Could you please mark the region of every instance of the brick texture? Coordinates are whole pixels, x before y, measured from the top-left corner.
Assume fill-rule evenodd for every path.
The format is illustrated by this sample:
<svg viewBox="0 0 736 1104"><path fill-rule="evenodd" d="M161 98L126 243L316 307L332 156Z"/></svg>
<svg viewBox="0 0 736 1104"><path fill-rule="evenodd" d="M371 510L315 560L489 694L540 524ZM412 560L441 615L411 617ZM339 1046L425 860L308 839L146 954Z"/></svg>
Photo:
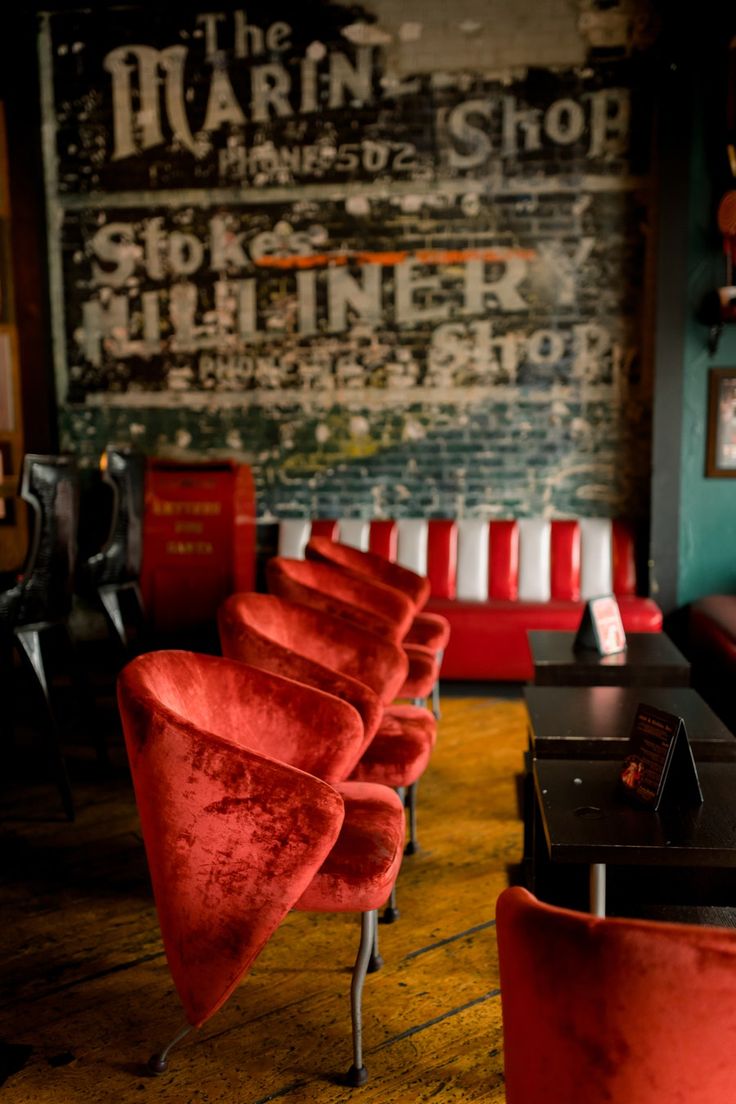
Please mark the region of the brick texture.
<svg viewBox="0 0 736 1104"><path fill-rule="evenodd" d="M461 52L480 5L460 0L449 20L445 6L429 5L417 27L381 1L372 20L335 4L258 8L192 22L161 10L121 9L105 16L59 12L44 23L46 89L53 91L55 143L46 160L62 442L89 463L110 439L131 441L150 454L238 456L255 468L260 516L489 516L572 513L647 516L651 383L640 353L647 318L646 251L649 218L650 58L631 35L625 5L581 4L578 31L566 17L557 55L532 68L534 36L560 5L520 2L507 25L495 24L494 72L479 69L478 51ZM146 101L149 71L167 92ZM411 71L411 35L418 35L415 68ZM502 76L503 42L510 70Z"/></svg>

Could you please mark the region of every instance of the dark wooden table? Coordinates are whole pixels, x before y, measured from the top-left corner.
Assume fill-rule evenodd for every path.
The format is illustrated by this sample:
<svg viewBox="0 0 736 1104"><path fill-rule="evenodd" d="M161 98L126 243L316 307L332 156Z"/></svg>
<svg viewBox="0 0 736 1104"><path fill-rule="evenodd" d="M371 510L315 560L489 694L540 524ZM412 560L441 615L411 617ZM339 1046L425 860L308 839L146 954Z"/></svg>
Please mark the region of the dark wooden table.
<svg viewBox="0 0 736 1104"><path fill-rule="evenodd" d="M528 730L532 755L541 758L612 758L622 761L628 750L628 742L638 704L647 704L683 718L696 762L736 760L736 739L694 689L678 687L622 687L604 686L566 687L528 686L523 690L529 717Z"/></svg>
<svg viewBox="0 0 736 1104"><path fill-rule="evenodd" d="M620 763L610 760L535 760L533 766L536 800L540 823L551 863L584 863L590 868L590 906L595 915L605 915L606 864L667 867L736 868L736 762L700 763L698 769L704 804L688 809L661 809L657 812L634 807L621 800L617 786Z"/></svg>
<svg viewBox="0 0 736 1104"><path fill-rule="evenodd" d="M610 656L601 656L594 650L578 650L574 648L575 633L571 631L529 631L527 635L534 667L534 683L539 686L582 686L597 685L620 686L690 686L690 664L664 633L628 633L626 651Z"/></svg>

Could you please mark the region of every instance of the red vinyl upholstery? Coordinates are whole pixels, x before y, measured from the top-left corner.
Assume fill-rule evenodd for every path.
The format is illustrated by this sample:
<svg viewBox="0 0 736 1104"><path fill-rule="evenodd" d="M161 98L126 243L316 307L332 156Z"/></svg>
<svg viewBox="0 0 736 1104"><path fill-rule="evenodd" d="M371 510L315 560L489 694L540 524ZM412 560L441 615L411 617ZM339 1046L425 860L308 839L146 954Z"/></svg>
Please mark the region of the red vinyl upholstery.
<svg viewBox="0 0 736 1104"><path fill-rule="evenodd" d="M431 596L421 615L441 615L449 629L442 667L442 679L528 680L534 674L527 644L527 631L537 629L577 630L586 600L612 592L619 601L625 632L661 632L663 615L655 602L638 594L633 528L625 521L596 518L495 518L487 522L481 519L407 519L338 523L330 539L337 543L354 542L355 549L394 555L402 567L431 579ZM312 540L331 536L305 518L280 523L279 548L299 557ZM428 644L440 649L430 631L415 624L404 639L406 643Z"/></svg>
<svg viewBox="0 0 736 1104"><path fill-rule="evenodd" d="M736 932L727 929L593 917L540 903L525 890L513 887L500 894L496 912L503 1014L506 1097L508 1104L708 1104L733 1099L736 1080L736 1003L733 996L736 973Z"/></svg>
<svg viewBox="0 0 736 1104"><path fill-rule="evenodd" d="M447 679L483 679L492 678L527 681L533 677L533 667L526 637L527 630L578 630L582 610L581 603L555 601L532 603L490 601L483 603L451 603L433 600L431 607L451 622L451 644L443 659L442 676ZM659 607L649 599L618 599L625 632L657 632L661 630L662 616Z"/></svg>
<svg viewBox="0 0 736 1104"><path fill-rule="evenodd" d="M516 521L491 521L489 528L490 546L488 588L488 598L500 600L515 601L518 595L519 530Z"/></svg>
<svg viewBox="0 0 736 1104"><path fill-rule="evenodd" d="M692 663L693 685L721 717L728 727L733 730L736 725L736 706L734 702L733 687L736 680L736 595L726 594L714 594L705 596L693 602L689 609L688 632L686 651Z"/></svg>

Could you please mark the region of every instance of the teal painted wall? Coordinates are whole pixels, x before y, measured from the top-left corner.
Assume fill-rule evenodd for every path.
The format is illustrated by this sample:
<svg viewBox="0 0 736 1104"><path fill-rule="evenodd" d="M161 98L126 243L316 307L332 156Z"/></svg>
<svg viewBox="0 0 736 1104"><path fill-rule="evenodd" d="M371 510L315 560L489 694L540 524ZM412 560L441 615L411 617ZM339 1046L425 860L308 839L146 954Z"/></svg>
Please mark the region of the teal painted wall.
<svg viewBox="0 0 736 1104"><path fill-rule="evenodd" d="M706 293L725 283L725 264L717 232L716 217L719 199L725 190L736 187L736 181L729 181L725 163L725 137L708 132L702 122L707 116L707 102L702 97L694 112L693 154L691 161L688 261L688 312L683 371L683 407L680 512L680 548L678 582L678 605L684 605L705 594L736 591L736 478L705 478L708 383L709 370L713 367L736 367L736 325L725 326L715 355L708 352L708 328L698 321L698 312Z"/></svg>

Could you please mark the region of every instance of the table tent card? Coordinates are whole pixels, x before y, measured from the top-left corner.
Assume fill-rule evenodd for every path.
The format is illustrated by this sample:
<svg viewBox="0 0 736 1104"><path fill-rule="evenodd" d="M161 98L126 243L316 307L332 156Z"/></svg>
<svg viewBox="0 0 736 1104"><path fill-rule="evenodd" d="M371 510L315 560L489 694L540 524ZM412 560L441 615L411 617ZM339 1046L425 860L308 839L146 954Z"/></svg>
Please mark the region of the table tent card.
<svg viewBox="0 0 736 1104"><path fill-rule="evenodd" d="M637 710L629 742L629 751L620 770L620 783L624 795L638 805L657 810L665 797L668 802L690 805L700 805L703 801L697 770L683 720L679 717L642 703Z"/></svg>
<svg viewBox="0 0 736 1104"><path fill-rule="evenodd" d="M620 653L626 650L626 638L618 604L614 595L604 595L589 600L586 604L574 643L576 649L596 650L604 656Z"/></svg>

